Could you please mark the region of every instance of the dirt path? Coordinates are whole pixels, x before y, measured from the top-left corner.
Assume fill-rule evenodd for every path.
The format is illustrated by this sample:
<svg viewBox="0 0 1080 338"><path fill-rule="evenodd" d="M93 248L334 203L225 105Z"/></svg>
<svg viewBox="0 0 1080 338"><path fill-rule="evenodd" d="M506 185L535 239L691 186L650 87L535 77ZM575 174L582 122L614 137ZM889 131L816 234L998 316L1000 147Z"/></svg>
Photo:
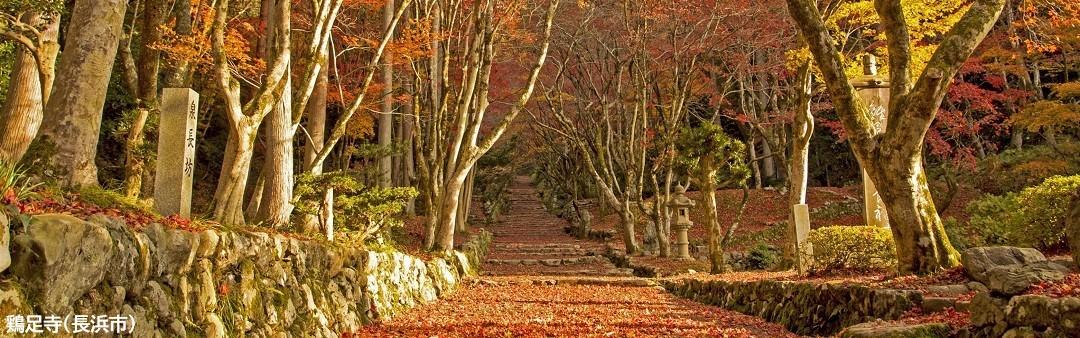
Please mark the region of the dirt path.
<svg viewBox="0 0 1080 338"><path fill-rule="evenodd" d="M795 336L779 325L768 323L761 319L681 299L667 293L651 280L636 277L627 269L619 269L602 256L603 244L579 240L565 233L566 221L547 213L527 177L517 177L510 189L512 206L501 222L487 227L495 236L491 251L482 267L483 274L443 300L416 308L387 322L367 327L357 334L361 337L583 337L672 336L767 337Z"/></svg>

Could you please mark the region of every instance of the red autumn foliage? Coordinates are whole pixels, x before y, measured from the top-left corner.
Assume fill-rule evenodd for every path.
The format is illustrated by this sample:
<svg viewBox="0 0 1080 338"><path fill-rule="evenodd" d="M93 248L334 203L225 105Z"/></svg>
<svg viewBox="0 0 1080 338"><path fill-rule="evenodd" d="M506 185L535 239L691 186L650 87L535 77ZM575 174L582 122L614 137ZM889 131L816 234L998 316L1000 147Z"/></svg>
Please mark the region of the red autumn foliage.
<svg viewBox="0 0 1080 338"><path fill-rule="evenodd" d="M1069 273L1062 281L1054 282L1044 282L1033 285L1026 293L1028 294L1043 295L1053 297L1080 297L1080 273Z"/></svg>
<svg viewBox="0 0 1080 338"><path fill-rule="evenodd" d="M957 267L945 271L923 276L913 275L896 277L884 281L877 285L883 287L896 289L915 290L925 290L927 286L958 284L963 284L969 281L962 267Z"/></svg>
<svg viewBox="0 0 1080 338"><path fill-rule="evenodd" d="M971 324L971 317L969 312L958 311L951 307L938 312L928 313L923 313L920 308L914 308L902 315L900 321L904 323L911 324L936 323L944 323L948 325L954 330L966 327Z"/></svg>
<svg viewBox="0 0 1080 338"><path fill-rule="evenodd" d="M121 220L130 227L136 230L143 230L148 224L159 223L169 228L191 231L197 231L202 229L190 220L177 215L161 216L138 210L113 207L104 207L81 200L77 194L72 193L64 196L62 200L49 197L19 201L5 198L4 203L13 206L18 209L21 214L34 215L50 213L68 214L82 219L86 219L94 215L100 215Z"/></svg>

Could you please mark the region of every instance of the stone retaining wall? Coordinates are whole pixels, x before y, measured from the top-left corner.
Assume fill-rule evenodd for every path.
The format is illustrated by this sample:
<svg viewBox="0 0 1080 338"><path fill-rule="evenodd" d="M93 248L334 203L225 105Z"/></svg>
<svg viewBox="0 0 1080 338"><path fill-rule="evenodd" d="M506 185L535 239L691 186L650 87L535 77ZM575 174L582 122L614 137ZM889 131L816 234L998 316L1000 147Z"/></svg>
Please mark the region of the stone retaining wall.
<svg viewBox="0 0 1080 338"><path fill-rule="evenodd" d="M203 336L212 337L275 337L296 336L337 337L370 322L387 319L414 305L431 302L455 288L467 276L474 275L491 239L490 233L482 232L449 257L427 261L395 251L381 252L364 250L258 232L205 230L197 233L154 225L139 233L114 220L96 216L87 221L64 215L42 215L33 217L26 232L13 238L11 270L0 276L0 315L15 314L64 315L71 314L132 316L136 319L135 337Z"/></svg>
<svg viewBox="0 0 1080 338"><path fill-rule="evenodd" d="M664 287L674 294L700 302L758 317L783 325L793 332L802 335L833 335L848 326L877 319L895 320L910 309L921 305L922 297L920 293L912 291L882 290L855 285L823 284L800 282L768 281L740 282L691 280L665 281Z"/></svg>
<svg viewBox="0 0 1080 338"><path fill-rule="evenodd" d="M1027 295L1015 296L1009 299L993 297L988 293L980 293L973 299L970 307L972 326L963 330L956 336L963 337L1080 337L1080 298L1074 297L1054 298L1038 295Z"/></svg>

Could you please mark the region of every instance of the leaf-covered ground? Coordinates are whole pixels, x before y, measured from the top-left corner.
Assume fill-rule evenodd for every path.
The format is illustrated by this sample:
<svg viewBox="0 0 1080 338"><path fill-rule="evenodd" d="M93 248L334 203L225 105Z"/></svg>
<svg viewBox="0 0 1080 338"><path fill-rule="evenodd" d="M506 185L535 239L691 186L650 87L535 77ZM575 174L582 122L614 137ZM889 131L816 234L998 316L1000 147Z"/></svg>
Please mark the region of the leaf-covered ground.
<svg viewBox="0 0 1080 338"><path fill-rule="evenodd" d="M761 319L675 297L648 280L632 276L628 269L621 269L602 257L604 243L580 240L565 233L566 221L545 212L527 178L519 177L510 188L511 205L501 222L486 227L495 237L480 277L440 301L412 309L397 317L353 333L357 337L672 337L776 337L795 336L779 325L768 323ZM414 223L413 232L422 231L422 227ZM545 264L558 259L559 264Z"/></svg>
<svg viewBox="0 0 1080 338"><path fill-rule="evenodd" d="M355 335L362 337L539 337L640 337L644 336L713 337L796 337L779 325L766 322L761 319L677 298L656 287L632 287L561 285L522 285L488 286L476 284L462 288L444 300L416 308L388 322L366 327Z"/></svg>

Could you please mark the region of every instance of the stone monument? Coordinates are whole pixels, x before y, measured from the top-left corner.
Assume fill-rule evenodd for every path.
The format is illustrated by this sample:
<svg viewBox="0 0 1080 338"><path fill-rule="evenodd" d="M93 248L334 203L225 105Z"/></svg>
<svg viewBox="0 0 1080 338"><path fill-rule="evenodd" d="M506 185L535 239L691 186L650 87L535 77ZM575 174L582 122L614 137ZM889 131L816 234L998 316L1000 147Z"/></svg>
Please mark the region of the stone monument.
<svg viewBox="0 0 1080 338"><path fill-rule="evenodd" d="M888 109L890 96L889 81L877 75L877 60L873 55L865 55L862 60L864 75L852 81L852 86L856 88L859 97L869 108L871 121L874 125L875 134L882 134L887 124ZM865 212L866 225L889 227L889 223L884 203L878 193L874 184L864 169L862 173L864 190Z"/></svg>
<svg viewBox="0 0 1080 338"><path fill-rule="evenodd" d="M795 204L793 208L795 228L795 264L797 269L800 274L807 272L811 263L813 251L807 240L810 229L809 210L807 204Z"/></svg>
<svg viewBox="0 0 1080 338"><path fill-rule="evenodd" d="M676 186L676 193L670 202L670 206L676 209L676 221L673 228L676 232L676 236L677 258L682 259L693 259L689 253L689 249L688 230L693 224L689 217L689 209L697 203L685 195L686 188L680 184Z"/></svg>
<svg viewBox="0 0 1080 338"><path fill-rule="evenodd" d="M163 215L179 215L186 218L190 218L192 183L195 161L197 113L199 94L189 88L165 88L162 94L156 172L155 177L154 202L156 211Z"/></svg>

